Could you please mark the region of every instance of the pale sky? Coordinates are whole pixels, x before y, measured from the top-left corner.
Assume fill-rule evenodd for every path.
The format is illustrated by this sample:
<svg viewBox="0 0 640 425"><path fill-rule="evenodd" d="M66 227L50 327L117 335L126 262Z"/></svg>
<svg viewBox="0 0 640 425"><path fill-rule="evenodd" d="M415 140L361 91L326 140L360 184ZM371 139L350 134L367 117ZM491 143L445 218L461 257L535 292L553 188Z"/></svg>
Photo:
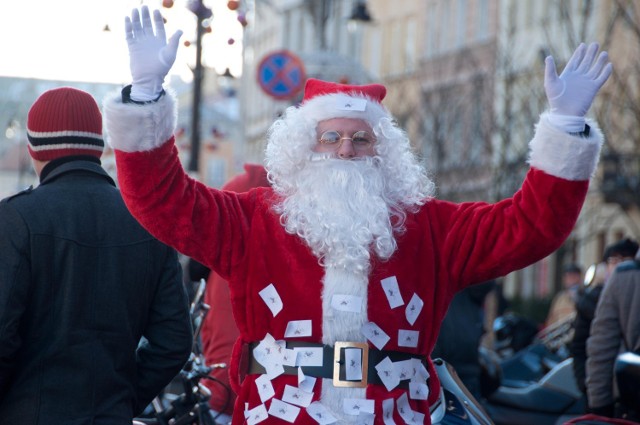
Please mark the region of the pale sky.
<svg viewBox="0 0 640 425"><path fill-rule="evenodd" d="M184 32L176 61L171 73L181 75L187 82L192 76L189 66L195 65L195 43L190 47L183 46L184 40L195 41L196 17L186 7L188 0L175 0L172 8L162 8L162 0L2 0L7 3L0 14L0 37L2 48L0 59L0 76L12 76L70 81L104 82L122 84L129 83L128 53L124 33L124 18L131 13L132 8L145 4L152 9L160 9L167 20L166 29L168 37L180 28ZM203 37L203 63L221 73L228 67L235 76L241 74L241 57L242 27L237 20L237 14L227 9L225 0L205 0L205 4L213 9L212 31ZM109 25L111 32L103 32L104 25Z"/></svg>

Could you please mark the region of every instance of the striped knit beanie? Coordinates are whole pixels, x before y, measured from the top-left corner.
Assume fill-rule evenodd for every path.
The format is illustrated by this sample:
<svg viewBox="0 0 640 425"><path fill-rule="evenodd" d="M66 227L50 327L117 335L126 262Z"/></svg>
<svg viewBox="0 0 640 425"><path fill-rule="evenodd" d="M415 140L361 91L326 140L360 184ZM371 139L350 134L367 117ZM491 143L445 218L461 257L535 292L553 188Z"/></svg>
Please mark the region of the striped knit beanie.
<svg viewBox="0 0 640 425"><path fill-rule="evenodd" d="M104 148L104 143L102 135L102 116L96 101L89 93L70 87L61 87L44 92L35 102L29 111L27 122L28 150L32 158L43 161L47 161L66 156L77 155L90 155L100 158Z"/></svg>

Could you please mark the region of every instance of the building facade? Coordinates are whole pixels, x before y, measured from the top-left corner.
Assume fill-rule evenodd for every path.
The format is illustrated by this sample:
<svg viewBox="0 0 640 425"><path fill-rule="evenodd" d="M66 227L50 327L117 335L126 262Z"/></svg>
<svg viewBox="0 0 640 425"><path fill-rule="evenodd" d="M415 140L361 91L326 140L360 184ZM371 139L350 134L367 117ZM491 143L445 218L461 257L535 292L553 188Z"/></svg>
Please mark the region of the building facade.
<svg viewBox="0 0 640 425"><path fill-rule="evenodd" d="M589 115L601 124L606 137L602 160L577 226L566 244L549 258L504 278L509 295L526 297L550 297L559 287L561 265L574 261L586 267L599 261L605 246L625 236L640 238L638 133L640 126L637 102L640 40L638 8L633 1L541 0L432 0L397 2L382 0L351 1L247 0L254 16L245 33L245 58L241 102L247 158L261 161L266 131L277 115L298 100L276 101L261 93L255 78L256 65L263 56L276 49L288 49L306 59L326 52L335 60L323 63L326 68L352 59L358 62L346 81L355 81L354 74L360 76L362 82L379 81L388 87L385 104L409 134L417 152L437 183L438 197L454 201L497 200L513 195L527 170L528 143L540 114L547 108L543 82L545 56L554 55L560 71L579 42L598 41L609 53L616 71L598 97ZM349 26L348 18L358 3L365 4L372 21Z"/></svg>

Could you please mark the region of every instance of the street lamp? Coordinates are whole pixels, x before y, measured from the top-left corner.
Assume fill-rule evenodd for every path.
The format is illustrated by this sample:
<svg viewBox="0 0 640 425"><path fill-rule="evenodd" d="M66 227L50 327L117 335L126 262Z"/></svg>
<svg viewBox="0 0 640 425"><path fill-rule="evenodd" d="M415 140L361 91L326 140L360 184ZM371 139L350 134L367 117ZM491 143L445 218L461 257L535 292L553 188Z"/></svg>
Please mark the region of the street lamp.
<svg viewBox="0 0 640 425"><path fill-rule="evenodd" d="M218 75L221 77L226 78L233 79L236 77L230 72L230 68L228 67L227 67L224 72L225 73Z"/></svg>
<svg viewBox="0 0 640 425"><path fill-rule="evenodd" d="M349 21L353 22L370 23L372 19L368 10L367 5L365 0L358 0L353 9L350 18L349 16Z"/></svg>
<svg viewBox="0 0 640 425"><path fill-rule="evenodd" d="M350 33L355 33L358 27L362 24L371 24L373 20L368 10L367 5L365 0L358 0L354 6L352 10L351 14L347 20L347 28Z"/></svg>
<svg viewBox="0 0 640 425"><path fill-rule="evenodd" d="M187 6L191 12L195 14L197 19L196 30L196 60L194 69L192 115L191 150L191 154L188 166L188 171L197 172L199 167L200 135L200 109L202 90L203 71L202 58L202 38L205 32L204 21L212 17L212 11L203 4L203 0L190 0Z"/></svg>
<svg viewBox="0 0 640 425"><path fill-rule="evenodd" d="M625 210L633 205L640 206L640 179L638 176L640 172L640 155L634 154L622 154L615 152L609 152L602 155L601 163L602 171L602 175L601 192L604 198L605 202L618 204Z"/></svg>

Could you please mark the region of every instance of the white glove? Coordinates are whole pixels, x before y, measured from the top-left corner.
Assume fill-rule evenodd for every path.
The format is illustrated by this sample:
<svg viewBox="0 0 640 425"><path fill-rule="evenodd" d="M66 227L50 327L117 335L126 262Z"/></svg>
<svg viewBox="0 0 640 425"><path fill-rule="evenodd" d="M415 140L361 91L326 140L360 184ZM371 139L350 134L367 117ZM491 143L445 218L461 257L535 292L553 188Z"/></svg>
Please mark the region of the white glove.
<svg viewBox="0 0 640 425"><path fill-rule="evenodd" d="M179 41L182 31L178 31L171 37L167 44L163 18L159 10L154 10L155 35L148 7L143 5L140 12L136 9L132 10L131 18L125 16L125 34L129 49L130 67L132 78L131 99L138 101L149 101L157 99L161 95L164 79L175 60Z"/></svg>
<svg viewBox="0 0 640 425"><path fill-rule="evenodd" d="M582 42L571 57L560 76L557 75L554 59L550 56L545 59L545 75L544 86L550 106L550 113L549 118L554 124L568 132L580 132L584 130L585 116L599 90L609 77L612 71L612 66L609 60L607 52L602 52L595 58L600 46L596 43L592 43L587 47Z"/></svg>

